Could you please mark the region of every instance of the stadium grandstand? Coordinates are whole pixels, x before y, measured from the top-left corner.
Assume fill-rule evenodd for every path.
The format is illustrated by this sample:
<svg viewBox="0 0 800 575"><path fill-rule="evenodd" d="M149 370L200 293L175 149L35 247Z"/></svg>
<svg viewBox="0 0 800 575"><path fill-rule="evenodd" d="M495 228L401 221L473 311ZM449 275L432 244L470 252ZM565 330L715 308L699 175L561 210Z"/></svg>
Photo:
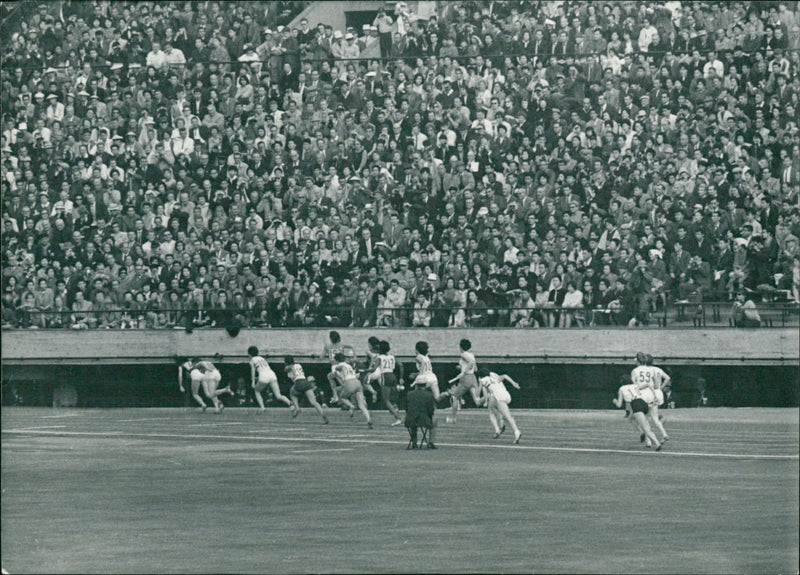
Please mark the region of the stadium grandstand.
<svg viewBox="0 0 800 575"><path fill-rule="evenodd" d="M797 326L800 280L800 134L798 130L798 13L793 2L508 2L356 2L349 12L336 2L21 2L4 4L2 44L2 328L11 329L110 329L244 327L432 327Z"/></svg>

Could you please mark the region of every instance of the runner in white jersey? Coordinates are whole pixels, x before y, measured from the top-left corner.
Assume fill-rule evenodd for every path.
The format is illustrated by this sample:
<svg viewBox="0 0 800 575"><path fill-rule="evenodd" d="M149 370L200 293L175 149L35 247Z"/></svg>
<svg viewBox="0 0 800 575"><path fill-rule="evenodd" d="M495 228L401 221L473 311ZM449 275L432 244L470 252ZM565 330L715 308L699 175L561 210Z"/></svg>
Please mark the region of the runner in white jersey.
<svg viewBox="0 0 800 575"><path fill-rule="evenodd" d="M214 364L207 360L204 360L199 362L204 371L203 387L206 395L211 399L215 406L215 413L219 413L224 409L224 405L218 397L223 394L235 395L229 386L219 389L221 381L221 374Z"/></svg>
<svg viewBox="0 0 800 575"><path fill-rule="evenodd" d="M661 371L651 365L647 365L647 355L640 351L637 355L637 361L638 365L631 371L631 382L641 390L642 398L648 405L648 416L655 427L662 435L663 441L667 441L669 437L658 416L658 402L656 390L661 384Z"/></svg>
<svg viewBox="0 0 800 575"><path fill-rule="evenodd" d="M355 359L355 353L353 347L342 343L340 334L336 331L329 331L328 341L323 348L323 355L329 362L332 367L336 363L334 358L337 353L343 353L347 361ZM331 396L330 405L338 404L339 400L337 381L332 376L330 372L327 377L331 390Z"/></svg>
<svg viewBox="0 0 800 575"><path fill-rule="evenodd" d="M293 413L295 408L291 401L285 396L281 392L276 375L265 358L261 357L256 346L250 346L247 351L250 358L252 388L261 413L266 410L262 394L269 385L275 399L289 406Z"/></svg>
<svg viewBox="0 0 800 575"><path fill-rule="evenodd" d="M518 444L522 435L509 409L511 397L504 384L507 380L514 388L519 389L519 384L506 374L500 375L485 368L480 368L477 373L482 394L477 405L487 404L490 419L495 431L495 438L499 438L505 428L503 420L508 421L514 433L514 444Z"/></svg>
<svg viewBox="0 0 800 575"><path fill-rule="evenodd" d="M354 400L365 417L367 424L370 429L373 427L370 414L367 408L361 383L352 365L345 361L345 356L341 353L337 353L335 357L336 363L332 368L331 372L340 385L339 392L340 401L345 405L349 405L352 417L353 409L353 405L352 401Z"/></svg>
<svg viewBox="0 0 800 575"><path fill-rule="evenodd" d="M418 372L412 385L423 385L431 390L433 395L434 401L438 402L440 398L439 386L437 377L433 372L431 362L428 356L429 347L426 341L418 341L415 346L417 368Z"/></svg>
<svg viewBox="0 0 800 575"><path fill-rule="evenodd" d="M395 357L390 352L390 344L386 341L379 341L379 352L376 361L377 365L374 370L367 377L368 382L375 381L379 383L381 390L381 396L384 404L389 412L394 416L395 420L392 426L397 426L402 424L399 410L395 402L401 384L395 372L399 368L402 376L402 366L396 363Z"/></svg>
<svg viewBox="0 0 800 575"><path fill-rule="evenodd" d="M377 403L377 392L371 383L370 376L378 366L378 361L380 341L378 337L372 336L368 338L368 349L366 355L365 368L361 373L361 380L364 393L370 393L371 403Z"/></svg>
<svg viewBox="0 0 800 575"><path fill-rule="evenodd" d="M645 364L648 369L652 370L652 375L655 398L654 402L650 407L650 416L654 424L661 434L665 443L670 439L663 425L663 418L659 413L659 407L665 402L664 392L664 388L670 385L671 379L661 368L653 365L653 357L649 354L645 354Z"/></svg>
<svg viewBox="0 0 800 575"><path fill-rule="evenodd" d="M207 410L207 405L203 400L199 393L201 387L203 382L204 374L199 368L195 367L195 363L200 361L197 359L187 359L180 363L179 370L179 388L181 393L186 392L183 383L185 373L190 378L191 386L191 396L200 406L203 411Z"/></svg>
<svg viewBox="0 0 800 575"><path fill-rule="evenodd" d="M467 339L461 339L459 346L460 350L459 367L459 374L453 378L449 380L450 385L459 381L458 386L452 387L442 394L442 397L451 396L451 414L447 419L447 423L456 423L456 418L462 396L469 391L471 394L476 406L480 405L481 397L481 392L476 375L477 367L474 355L470 352L471 346L471 342Z"/></svg>
<svg viewBox="0 0 800 575"><path fill-rule="evenodd" d="M316 382L310 377L307 378L301 365L295 362L293 356L287 355L284 359L284 371L292 382L292 386L290 392L291 401L295 408L292 414L293 417L297 417L301 412L298 398L302 393L312 406L319 414L322 418L324 424L328 424L329 421L324 412L322 407L318 402L314 394L316 387Z"/></svg>
<svg viewBox="0 0 800 575"><path fill-rule="evenodd" d="M650 409L649 404L655 401L655 395L651 387L646 385L647 377L634 370L632 374L633 383L619 387L618 396L611 401L616 407L620 408L624 406L632 412L637 427L648 441L647 442L648 448L651 443L656 446L656 451L660 451L662 446L656 437L651 428L647 418ZM635 374L636 378L642 377L643 386L641 386L633 379ZM637 354L637 361L645 362L643 354Z"/></svg>
<svg viewBox="0 0 800 575"><path fill-rule="evenodd" d="M199 385L201 385L205 394L212 402L215 408L214 413L220 413L224 408L224 404L219 400L219 396L225 394L234 395L229 386L219 390L219 385L221 381L221 375L217 368L209 361L195 358L184 363L182 368L189 372L192 383L192 394L195 400L205 409L205 404L199 396ZM183 388L181 379L180 384L181 390ZM183 374L181 370L179 377Z"/></svg>

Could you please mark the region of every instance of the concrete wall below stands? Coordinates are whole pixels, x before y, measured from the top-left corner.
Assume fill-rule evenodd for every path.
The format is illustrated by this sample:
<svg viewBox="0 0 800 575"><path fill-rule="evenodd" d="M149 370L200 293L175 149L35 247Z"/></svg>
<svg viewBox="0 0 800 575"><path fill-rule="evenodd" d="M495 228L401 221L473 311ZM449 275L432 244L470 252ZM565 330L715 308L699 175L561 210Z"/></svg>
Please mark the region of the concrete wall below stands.
<svg viewBox="0 0 800 575"><path fill-rule="evenodd" d="M428 341L433 361L452 361L458 356L458 341L462 338L471 339L476 355L484 361L497 363L610 364L630 364L638 350L650 352L659 364L748 365L797 365L800 361L800 334L794 329L771 329L751 330L731 329L709 330L635 329L603 330L597 329L543 330L483 329L373 329L342 329L343 342L354 346L358 353L364 353L368 336L376 335L389 341L395 354L402 359L412 359L414 344L419 340ZM188 334L183 330L69 331L31 330L21 331L4 331L2 335L2 362L8 365L166 363L179 356L212 356L219 353L227 360L245 359L247 346L257 345L269 358L292 354L302 362L318 358L327 339L328 329L241 330L237 337L232 337L224 330L199 330Z"/></svg>

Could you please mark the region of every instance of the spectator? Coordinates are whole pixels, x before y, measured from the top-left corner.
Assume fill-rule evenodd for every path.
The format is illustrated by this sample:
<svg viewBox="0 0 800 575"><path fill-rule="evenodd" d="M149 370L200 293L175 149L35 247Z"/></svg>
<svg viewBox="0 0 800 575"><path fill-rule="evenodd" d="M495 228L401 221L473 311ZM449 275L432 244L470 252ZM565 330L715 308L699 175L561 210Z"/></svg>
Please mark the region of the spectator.
<svg viewBox="0 0 800 575"><path fill-rule="evenodd" d="M736 293L736 298L733 304L731 314L734 327L761 327L761 318L752 299L748 298L746 293L741 291Z"/></svg>
<svg viewBox="0 0 800 575"><path fill-rule="evenodd" d="M480 13L480 31L470 11L447 8L426 22L402 3L378 16L360 40L352 31L301 21L296 31L287 24L305 3L292 4L288 16L278 16L257 2L225 15L212 2L208 19L195 8L159 11L165 23L144 33L114 23L152 20L149 5L108 7L109 46L56 53L43 44L50 33L4 47L1 181L3 204L3 252L4 318L20 317L27 280L51 276L52 288L63 279L70 306L85 279L84 300L97 304L93 277L102 258L105 304L127 305L120 328L149 310L150 325L177 325L174 304L173 290L191 325L208 324L222 289L227 307L247 306L238 321L280 326L305 324L313 285L331 275L334 285L321 296L326 315L341 321L348 313L330 313L338 297L358 324L376 321L359 295L363 279L373 291L381 279L400 323L445 325L471 288L485 305L488 325L509 325L509 295L523 276L546 285L557 300L565 290L550 288L553 276L587 292L584 279L606 282L599 321L645 321L651 312L699 286L714 299L730 299L743 288L794 287L793 257L783 239L800 235L797 205L800 158L796 118L798 85L794 5L781 3L774 13L758 4L728 3L724 21L710 18L702 2L684 8L682 15L661 2L640 11L614 2L603 19L584 6L519 5L499 3ZM66 30L78 44L96 9L65 7ZM445 292L432 295L428 315L414 313L426 274L435 274ZM31 14L33 24L54 34L56 23ZM388 60L359 59L374 44ZM547 325L568 320L552 310Z"/></svg>

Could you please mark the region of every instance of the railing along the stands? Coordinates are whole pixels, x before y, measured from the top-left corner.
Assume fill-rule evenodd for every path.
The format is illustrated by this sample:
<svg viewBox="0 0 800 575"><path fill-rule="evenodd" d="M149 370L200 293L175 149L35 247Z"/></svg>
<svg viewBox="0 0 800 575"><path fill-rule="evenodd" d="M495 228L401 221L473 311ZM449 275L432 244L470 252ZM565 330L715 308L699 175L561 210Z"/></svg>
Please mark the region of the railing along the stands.
<svg viewBox="0 0 800 575"><path fill-rule="evenodd" d="M368 308L324 306L297 310L275 307L225 308L157 307L92 309L80 311L70 310L4 309L2 328L61 329L166 329L223 328L235 325L242 327L296 328L301 327L396 327L473 328L477 327L516 328L612 328L638 326L657 327L783 327L800 325L800 304L796 302L760 302L752 309L744 310L728 301L673 301L669 300L655 309L633 309L619 306L570 308L541 306L519 307L435 307L417 308L412 306Z"/></svg>

